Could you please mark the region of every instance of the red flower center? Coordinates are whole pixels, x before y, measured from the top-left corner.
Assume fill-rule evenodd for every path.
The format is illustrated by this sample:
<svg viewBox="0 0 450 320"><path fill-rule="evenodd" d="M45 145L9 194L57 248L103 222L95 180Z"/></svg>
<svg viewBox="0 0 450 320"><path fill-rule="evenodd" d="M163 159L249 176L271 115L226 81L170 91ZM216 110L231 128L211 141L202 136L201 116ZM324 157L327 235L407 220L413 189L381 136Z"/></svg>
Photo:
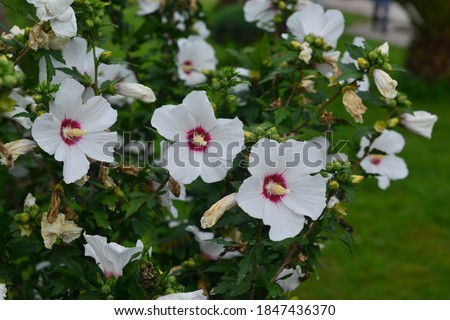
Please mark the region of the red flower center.
<svg viewBox="0 0 450 320"><path fill-rule="evenodd" d="M370 158L371 163L375 165L379 165L381 162L384 156L385 155L371 155Z"/></svg>
<svg viewBox="0 0 450 320"><path fill-rule="evenodd" d="M68 120L67 118L62 121L60 129L60 135L62 139L66 144L71 145L72 145L79 141L81 138L86 132L81 130L81 126L79 122L75 120L69 119Z"/></svg>
<svg viewBox="0 0 450 320"><path fill-rule="evenodd" d="M280 199L290 192L287 188L286 183L284 177L280 174L272 174L274 175L269 175L264 178L262 194L264 195L264 197L276 203L282 200Z"/></svg>
<svg viewBox="0 0 450 320"><path fill-rule="evenodd" d="M189 149L195 151L200 152L204 152L206 149L208 144L211 139L210 134L204 130L201 126L200 126L193 129L189 130L186 137L188 142Z"/></svg>
<svg viewBox="0 0 450 320"><path fill-rule="evenodd" d="M183 62L182 68L184 72L188 75L193 71L193 66L191 61L187 60Z"/></svg>

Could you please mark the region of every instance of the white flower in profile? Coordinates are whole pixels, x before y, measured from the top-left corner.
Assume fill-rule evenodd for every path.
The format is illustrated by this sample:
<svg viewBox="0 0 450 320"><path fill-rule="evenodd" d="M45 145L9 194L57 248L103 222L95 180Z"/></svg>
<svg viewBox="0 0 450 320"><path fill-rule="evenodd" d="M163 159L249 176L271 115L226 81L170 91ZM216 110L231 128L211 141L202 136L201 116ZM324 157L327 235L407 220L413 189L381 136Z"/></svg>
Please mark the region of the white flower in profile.
<svg viewBox="0 0 450 320"><path fill-rule="evenodd" d="M75 37L67 43L61 53L65 61L65 64L55 60L54 58L51 58L54 68L67 68L72 69L73 67L82 75L87 74L92 80L95 75L95 68L92 50L87 51L87 41L84 39L79 37ZM41 82L46 81L47 76L45 59L43 57L39 62L39 81ZM65 79L73 77L59 70L55 70L55 74L51 82L55 84L61 83ZM96 48L96 53L98 57L103 50L99 48Z"/></svg>
<svg viewBox="0 0 450 320"><path fill-rule="evenodd" d="M199 244L203 257L208 260L217 260L219 256L223 253L225 249L224 245L211 241L210 240L214 239L214 233L210 232L204 232L200 231L198 227L191 225L187 226L185 230L194 234L196 240ZM227 252L221 259L229 259L242 255L238 252ZM224 240L228 241L232 239L226 237Z"/></svg>
<svg viewBox="0 0 450 320"><path fill-rule="evenodd" d="M108 65L102 64L99 67L99 82L103 82L108 80L113 81L118 81L117 86L121 83L137 83L136 77L133 71L129 69L126 65L120 64L112 64ZM121 107L127 104L131 104L134 100L134 98L123 95L118 94L114 95L107 95L106 98L111 104ZM91 57L92 59L92 52Z"/></svg>
<svg viewBox="0 0 450 320"><path fill-rule="evenodd" d="M122 246L114 242L108 243L106 238L98 235L88 235L84 232L84 237L88 243L84 245L85 249L85 256L93 257L106 278L113 277L116 279L123 275L123 268L131 261L138 260L142 253L144 247L142 241L138 240L136 243L136 247L128 248ZM138 252L139 254L137 257L133 258Z"/></svg>
<svg viewBox="0 0 450 320"><path fill-rule="evenodd" d="M0 284L0 300L4 300L6 297L7 289L5 284L1 283Z"/></svg>
<svg viewBox="0 0 450 320"><path fill-rule="evenodd" d="M247 22L257 22L257 27L269 32L275 32L275 27L274 18L279 11L276 7L272 0L247 0L244 6L244 17Z"/></svg>
<svg viewBox="0 0 450 320"><path fill-rule="evenodd" d="M74 11L70 5L72 4L73 0L27 0L27 2L34 5L37 9L36 14L41 21L49 21L52 28L56 36L69 38L75 36L77 31L76 17Z"/></svg>
<svg viewBox="0 0 450 320"><path fill-rule="evenodd" d="M397 88L397 81L392 79L388 73L380 69L375 69L373 72L373 76L375 84L381 95L388 101L395 98L397 95L396 86Z"/></svg>
<svg viewBox="0 0 450 320"><path fill-rule="evenodd" d="M14 141L3 144L0 141L0 164L4 165L10 168L14 168L14 163L18 158L20 156L29 153L36 147L36 143L34 141L27 139L21 139Z"/></svg>
<svg viewBox="0 0 450 320"><path fill-rule="evenodd" d="M420 135L429 139L432 137L432 132L434 125L438 119L437 116L426 111L420 110L421 111L416 111L412 114L405 113L401 115L401 125L410 131Z"/></svg>
<svg viewBox="0 0 450 320"><path fill-rule="evenodd" d="M365 136L361 140L361 148L358 154L359 158L365 157L361 161L360 165L366 173L373 174L377 174L378 186L384 190L388 188L390 184L390 180L397 180L406 178L408 174L408 170L405 161L401 158L396 156L395 154L401 152L405 145L405 141L402 135L395 131L389 130L384 130L380 136L370 145L370 141ZM368 146L370 154L365 155L365 150ZM376 153L376 149L384 153Z"/></svg>
<svg viewBox="0 0 450 320"><path fill-rule="evenodd" d="M186 85L191 86L205 82L207 78L204 72L210 70L215 70L217 61L213 47L207 43L199 36L190 36L187 38L182 38L177 41L179 52L176 58L177 69L179 78L184 81Z"/></svg>
<svg viewBox="0 0 450 320"><path fill-rule="evenodd" d="M24 96L20 95L18 89L13 89L8 97L15 100L15 105L12 111L3 113L2 116L3 116L17 122L21 125L26 129L30 129L32 125L32 121L29 117L23 116L16 117L14 116L23 113L29 113L26 109L27 106L34 103L32 97L28 96Z"/></svg>
<svg viewBox="0 0 450 320"><path fill-rule="evenodd" d="M207 183L217 182L225 178L227 172L231 167L234 159L244 146L244 137L243 124L238 118L230 119L217 119L205 91L194 91L187 95L181 105L165 105L155 110L151 122L152 126L164 137L169 140L174 141L165 153L166 167L174 179L184 184L190 183L200 176Z"/></svg>
<svg viewBox="0 0 450 320"><path fill-rule="evenodd" d="M38 117L35 121L32 128L32 136L41 148L50 155L54 155L56 160L64 162L63 176L66 183L73 183L87 174L89 167L88 157L99 161L110 162L114 161L112 153L107 154L109 144L117 142L117 132L109 132L105 131L116 122L117 113L103 97L99 96L92 97L83 104L82 95L86 88L73 79L67 79L62 82L58 91L55 96L55 101L50 102L50 111Z"/></svg>
<svg viewBox="0 0 450 320"><path fill-rule="evenodd" d="M176 293L163 296L157 298L156 300L205 300L208 298L203 294L203 290L198 290L196 291L184 293Z"/></svg>
<svg viewBox="0 0 450 320"><path fill-rule="evenodd" d="M321 166L320 161L321 155L319 150L310 143L291 140L281 143L267 139L261 139L252 147L250 157L249 170L252 176L246 179L239 189L236 198L237 203L246 213L255 218L262 219L264 224L270 226L269 236L271 240L278 241L295 236L302 231L307 216L314 220L319 218L326 205L326 180L319 174L309 175L320 171Z"/></svg>
<svg viewBox="0 0 450 320"><path fill-rule="evenodd" d="M369 91L370 83L367 75L364 75L362 80L357 81L358 86L357 91ZM353 59L350 55L348 51L345 51L341 59L341 62L345 64L354 64L359 69L357 60ZM363 48L364 46L365 39L362 37L355 37L353 40L352 44L356 46L361 47ZM349 83L353 82L355 80L352 78L345 80Z"/></svg>
<svg viewBox="0 0 450 320"><path fill-rule="evenodd" d="M289 17L287 21L287 26L289 30L295 37L298 41L303 42L305 37L310 34L320 37L331 47L335 48L338 40L344 30L344 18L342 13L338 10L330 9L324 12L324 8L320 5L313 3L307 5L301 10L296 12Z"/></svg>
<svg viewBox="0 0 450 320"><path fill-rule="evenodd" d="M139 10L137 13L137 15L141 16L145 15L150 14L159 10L162 0L138 0Z"/></svg>
<svg viewBox="0 0 450 320"><path fill-rule="evenodd" d="M305 275L302 271L300 266L297 266L296 269L291 268L285 269L280 273L276 281L276 282L284 291L285 292L290 292L295 290L300 284L300 278L304 277Z"/></svg>
<svg viewBox="0 0 450 320"><path fill-rule="evenodd" d="M148 87L138 83L120 82L116 86L116 93L122 96L136 99L146 103L151 103L156 101L156 97L152 89Z"/></svg>

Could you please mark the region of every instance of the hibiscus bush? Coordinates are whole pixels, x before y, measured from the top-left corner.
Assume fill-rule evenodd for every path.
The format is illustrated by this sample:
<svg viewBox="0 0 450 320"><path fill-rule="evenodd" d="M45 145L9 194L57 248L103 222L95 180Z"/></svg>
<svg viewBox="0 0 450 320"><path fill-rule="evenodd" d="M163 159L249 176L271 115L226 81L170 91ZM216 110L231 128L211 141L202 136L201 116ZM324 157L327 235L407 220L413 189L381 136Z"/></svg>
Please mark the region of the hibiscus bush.
<svg viewBox="0 0 450 320"><path fill-rule="evenodd" d="M376 178L381 189L387 189L391 181L406 178L409 169L399 154L406 143L400 132L405 128L430 139L436 116L424 111L414 111L406 94L398 90L392 72L402 70L389 62L389 43L373 47L359 37L342 53L335 50L344 28L343 13L303 0L248 0L241 9L246 20L262 30L259 37L239 50L220 48L234 58L235 65L222 64L209 40L208 18L198 0L171 0L109 0L25 0L10 8L27 24L5 27L0 39L0 144L2 197L0 201L0 289L11 299L281 299L296 297L295 289L304 281L319 274L321 249L328 240L339 240L352 248L352 228L346 221L347 211L362 180ZM373 110L384 115L374 123L364 123L364 113Z"/></svg>

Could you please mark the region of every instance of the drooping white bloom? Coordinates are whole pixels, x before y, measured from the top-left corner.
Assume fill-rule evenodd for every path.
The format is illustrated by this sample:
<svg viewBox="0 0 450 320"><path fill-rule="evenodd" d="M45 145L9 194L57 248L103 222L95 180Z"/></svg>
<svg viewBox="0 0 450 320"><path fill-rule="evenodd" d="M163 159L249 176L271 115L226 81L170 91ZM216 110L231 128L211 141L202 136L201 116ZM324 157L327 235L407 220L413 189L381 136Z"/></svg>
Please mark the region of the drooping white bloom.
<svg viewBox="0 0 450 320"><path fill-rule="evenodd" d="M109 132L105 131L116 122L117 113L103 97L97 96L88 99L84 105L81 98L85 88L74 79L67 79L62 82L58 91L55 96L55 101L50 103L50 112L42 115L35 120L32 130L33 137L41 148L46 152L55 156L55 160L64 162L63 176L66 183L72 183L81 178L88 172L89 162L86 156L99 161L113 162L114 158L110 149L117 141L117 132Z"/></svg>
<svg viewBox="0 0 450 320"><path fill-rule="evenodd" d="M176 293L163 296L160 297L155 300L205 300L208 298L203 294L203 290L198 290L196 291L184 293Z"/></svg>
<svg viewBox="0 0 450 320"><path fill-rule="evenodd" d="M0 300L4 300L6 297L7 289L5 284L1 283L0 286Z"/></svg>
<svg viewBox="0 0 450 320"><path fill-rule="evenodd" d="M384 71L380 69L375 69L373 72L374 81L379 91L384 98L388 101L395 98L397 95L396 86L397 88L397 81L392 79L389 74Z"/></svg>
<svg viewBox="0 0 450 320"><path fill-rule="evenodd" d="M193 91L185 97L181 105L165 105L155 111L151 121L152 126L156 128L162 136L174 142L167 150L165 154L166 163L165 165L174 179L185 184L190 183L200 176L207 183L217 182L225 178L227 172L231 167L234 159L244 146L244 137L243 124L238 118L230 119L217 119L205 91Z"/></svg>
<svg viewBox="0 0 450 320"><path fill-rule="evenodd" d="M215 203L205 212L201 219L201 227L204 229L212 227L221 217L226 211L236 206L236 193L233 193L226 196Z"/></svg>
<svg viewBox="0 0 450 320"><path fill-rule="evenodd" d="M283 269L283 271L279 274L278 279L276 282L284 291L285 292L290 292L294 290L299 286L301 277L304 277L305 274L303 274L300 266L297 266L296 269L289 268L287 269Z"/></svg>
<svg viewBox="0 0 450 320"><path fill-rule="evenodd" d="M210 232L204 232L200 231L198 227L192 225L186 227L186 231L190 232L194 235L197 242L199 243L200 249L205 259L210 260L217 260L219 256L223 253L225 248L224 245L211 241L210 240L214 239L214 233ZM242 255L238 252L227 252L221 259L230 259ZM228 238L224 239L228 241L232 239Z"/></svg>
<svg viewBox="0 0 450 320"><path fill-rule="evenodd" d="M41 21L49 21L52 28L56 35L56 36L69 38L75 36L77 31L76 17L74 11L70 5L72 4L73 0L27 0L27 2L33 4L37 10L36 14Z"/></svg>
<svg viewBox="0 0 450 320"><path fill-rule="evenodd" d="M151 103L156 101L156 97L154 93L150 88L138 83L119 82L116 86L116 93L120 95L133 98L141 101L147 103Z"/></svg>
<svg viewBox="0 0 450 320"><path fill-rule="evenodd" d="M51 249L58 238L61 238L64 243L69 243L76 239L81 235L82 229L76 225L74 221L65 220L65 214L59 213L56 219L53 223L48 222L47 218L47 214L43 214L41 222L41 234L44 240L44 245L47 249Z"/></svg>
<svg viewBox="0 0 450 320"><path fill-rule="evenodd" d="M247 0L244 6L244 17L247 22L257 22L257 27L270 32L275 32L275 27L274 18L279 11L275 6L272 0Z"/></svg>
<svg viewBox="0 0 450 320"><path fill-rule="evenodd" d="M300 233L303 228L306 215L314 220L319 218L326 204L326 181L318 174L313 176L309 174L319 172L322 165L320 161L321 155L319 150L310 143L291 140L281 143L267 139L262 139L251 148L249 170L252 176L246 179L239 189L236 199L239 206L252 217L262 219L263 223L270 226L269 236L271 240L278 241L295 236Z"/></svg>
<svg viewBox="0 0 450 320"><path fill-rule="evenodd" d="M162 0L138 0L138 4L140 8L138 12L137 11L137 15L141 16L149 14L159 10Z"/></svg>
<svg viewBox="0 0 450 320"><path fill-rule="evenodd" d="M389 130L384 130L380 136L373 141L372 145L366 137L361 138L361 148L358 154L359 159L363 157L365 153L365 149L370 145L369 149L370 154L366 155L362 160L360 164L366 173L373 174L378 174L377 178L379 187L383 190L390 186L390 180L397 180L406 178L408 174L408 170L405 161L401 158L394 155L404 149L405 141L402 135L395 131ZM373 153L374 150L378 150L386 154Z"/></svg>
<svg viewBox="0 0 450 320"><path fill-rule="evenodd" d="M113 277L117 278L123 275L123 268L131 261L139 259L142 253L144 247L142 241L138 240L136 243L136 247L128 248L122 246L114 242L108 243L106 238L98 235L88 235L84 232L84 237L88 243L84 245L85 249L85 256L94 258L99 267L102 271L106 278ZM139 253L139 255L133 259L131 258Z"/></svg>
<svg viewBox="0 0 450 320"><path fill-rule="evenodd" d="M99 67L99 81L100 83L108 80L113 81L118 81L118 84L123 83L137 83L136 77L133 71L129 69L126 65L120 64L108 64L110 65L101 64ZM120 107L126 104L131 104L134 100L134 98L123 95L117 94L115 95L107 95L106 98L112 105L120 106Z"/></svg>
<svg viewBox="0 0 450 320"><path fill-rule="evenodd" d="M434 125L438 119L437 116L426 111L420 110L421 111L416 111L412 114L405 113L401 115L401 123L404 127L410 131L425 137L431 139L433 129Z"/></svg>
<svg viewBox="0 0 450 320"><path fill-rule="evenodd" d="M289 17L287 21L287 26L291 33L295 36L298 41L303 42L305 37L310 34L323 38L326 44L330 45L331 47L335 48L338 40L342 34L344 29L344 18L342 14L339 10L330 9L325 12L323 6L312 3L307 5L301 10L296 12Z"/></svg>
<svg viewBox="0 0 450 320"><path fill-rule="evenodd" d="M213 47L207 43L199 36L189 36L189 38L182 38L177 41L179 52L176 58L177 69L179 78L184 81L186 85L191 86L199 84L206 81L206 76L203 72L210 70L215 70L217 61Z"/></svg>
<svg viewBox="0 0 450 320"><path fill-rule="evenodd" d="M21 125L26 129L30 129L32 125L32 120L28 117L15 117L15 115L22 113L29 113L26 109L27 106L34 103L32 97L28 96L24 96L20 95L18 89L13 89L8 97L16 101L15 106L12 111L3 113L2 115L10 119L15 121Z"/></svg>
<svg viewBox="0 0 450 320"><path fill-rule="evenodd" d="M369 91L370 83L367 75L364 75L362 80L358 81L358 86L357 91ZM347 64L354 64L358 69L358 62L350 56L349 52L345 51L341 59L341 62ZM364 47L365 38L361 37L355 37L353 40L352 44L359 47ZM350 83L354 81L353 77L346 80L349 84Z"/></svg>
<svg viewBox="0 0 450 320"><path fill-rule="evenodd" d="M34 141L27 139L22 139L14 141L3 144L0 143L0 162L1 164L11 168L14 166L14 162L18 159L19 156L29 153L36 147L36 143Z"/></svg>

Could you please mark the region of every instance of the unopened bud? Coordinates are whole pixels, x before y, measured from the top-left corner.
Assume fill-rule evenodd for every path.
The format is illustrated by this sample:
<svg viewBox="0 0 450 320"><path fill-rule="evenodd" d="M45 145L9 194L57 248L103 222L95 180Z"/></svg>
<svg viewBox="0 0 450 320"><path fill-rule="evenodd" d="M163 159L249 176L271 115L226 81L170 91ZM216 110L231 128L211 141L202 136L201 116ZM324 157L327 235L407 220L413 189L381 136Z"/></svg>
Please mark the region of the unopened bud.
<svg viewBox="0 0 450 320"><path fill-rule="evenodd" d="M258 81L261 77L261 72L258 70L250 70L249 73L249 77L251 80Z"/></svg>
<svg viewBox="0 0 450 320"><path fill-rule="evenodd" d="M51 224L56 220L59 213L59 209L61 200L61 195L63 192L63 187L59 184L58 184L53 187L52 195L51 196L51 200L47 216L47 221Z"/></svg>
<svg viewBox="0 0 450 320"><path fill-rule="evenodd" d="M351 174L350 179L353 184L357 184L361 183L364 179L364 176L360 175L352 175Z"/></svg>
<svg viewBox="0 0 450 320"><path fill-rule="evenodd" d="M99 58L99 62L101 63L108 64L110 61L112 57L112 52L110 51L104 51L100 54Z"/></svg>
<svg viewBox="0 0 450 320"><path fill-rule="evenodd" d="M337 190L339 187L340 186L338 182L334 180L330 181L328 185L329 189L333 190Z"/></svg>
<svg viewBox="0 0 450 320"><path fill-rule="evenodd" d="M357 61L359 69L362 70L366 70L370 67L370 63L364 58L360 57Z"/></svg>
<svg viewBox="0 0 450 320"><path fill-rule="evenodd" d="M291 41L290 44L292 48L296 50L300 50L301 45L299 41L293 40L295 41Z"/></svg>
<svg viewBox="0 0 450 320"><path fill-rule="evenodd" d="M169 176L168 185L169 190L174 196L178 198L180 196L181 188L179 183L171 176Z"/></svg>
<svg viewBox="0 0 450 320"><path fill-rule="evenodd" d="M379 133L383 132L386 128L386 123L384 121L380 120L378 121L376 121L373 127L374 127L375 131L379 132Z"/></svg>
<svg viewBox="0 0 450 320"><path fill-rule="evenodd" d="M399 123L400 122L398 117L393 118L389 119L386 123L387 127L391 128L396 127Z"/></svg>

